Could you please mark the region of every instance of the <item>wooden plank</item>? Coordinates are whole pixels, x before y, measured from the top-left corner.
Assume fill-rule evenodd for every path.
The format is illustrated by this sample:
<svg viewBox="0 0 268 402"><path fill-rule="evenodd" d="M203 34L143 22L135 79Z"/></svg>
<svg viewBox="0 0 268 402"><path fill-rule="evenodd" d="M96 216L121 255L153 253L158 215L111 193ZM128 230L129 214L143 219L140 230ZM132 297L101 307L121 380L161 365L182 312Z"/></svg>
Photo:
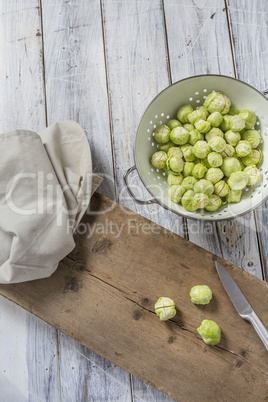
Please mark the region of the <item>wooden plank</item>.
<svg viewBox="0 0 268 402"><path fill-rule="evenodd" d="M252 85L260 91L263 91L268 88L268 57L267 52L268 40L266 19L268 11L268 6L267 1L263 0L256 2L250 2L231 0L227 2L230 21L230 32L233 45L237 74L238 78ZM267 245L268 239L267 226L268 228L267 210L268 204L267 202L258 208L255 215L257 220L264 266L266 266L266 280L268 276L267 266L268 256L268 250Z"/></svg>
<svg viewBox="0 0 268 402"><path fill-rule="evenodd" d="M192 0L186 4L177 2L173 0L165 0L165 14L172 81L176 81L192 75L213 73L234 76L232 53L230 45L228 27L226 17L225 1L221 0L196 1ZM244 217L223 223L195 222L188 220L188 236L191 241L216 254L262 279L263 275L255 224L254 215L250 213ZM180 23L174 18L174 14L180 16ZM251 35L250 30L247 35Z"/></svg>
<svg viewBox="0 0 268 402"><path fill-rule="evenodd" d="M8 2L1 2L0 7L1 32L0 39L0 94L1 99L0 116L0 128L1 132L9 131L20 128L38 131L46 126L42 55L41 24L39 1L35 0L16 1ZM59 400L58 362L56 357L57 343L56 332L55 328L50 328L34 316L12 303L0 297L1 322L0 341L1 357L0 368L1 400L6 401L14 400L18 401Z"/></svg>
<svg viewBox="0 0 268 402"><path fill-rule="evenodd" d="M155 224L138 215L133 214L131 220L122 210L120 206L102 196L95 195L90 209L98 214L86 215L83 222L92 228L91 238L86 234L77 238L77 246L71 256L65 258L56 272L49 278L32 282L0 286L0 294L16 302L86 346L177 400L195 400L197 394L200 400L253 400L263 401L267 396L268 359L266 350L252 327L239 317L222 286L215 269L215 259L219 260L231 274L247 297L265 325L268 326L268 313L264 302L268 295L268 284L184 239L160 227L157 236L155 232ZM204 318L214 319L222 327L222 340L218 346L212 347L205 345L195 330ZM173 319L166 323L160 321L152 310L155 302L160 295L170 296L176 303L178 313ZM200 308L190 302L189 291L191 286L202 281L212 288L214 297L209 305ZM105 227L109 221L122 226L122 234L119 238L114 234L100 235L99 227ZM147 233L140 232L138 236L135 230L130 230L134 220L136 228L146 226ZM111 212L99 214L108 208Z"/></svg>

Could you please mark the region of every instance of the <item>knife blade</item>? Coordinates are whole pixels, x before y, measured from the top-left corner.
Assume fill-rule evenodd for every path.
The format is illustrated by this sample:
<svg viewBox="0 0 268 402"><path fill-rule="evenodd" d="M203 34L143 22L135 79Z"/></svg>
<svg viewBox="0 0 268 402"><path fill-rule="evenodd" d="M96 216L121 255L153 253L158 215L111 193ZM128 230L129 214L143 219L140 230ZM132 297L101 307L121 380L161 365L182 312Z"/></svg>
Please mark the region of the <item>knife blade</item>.
<svg viewBox="0 0 268 402"><path fill-rule="evenodd" d="M240 316L244 319L250 321L263 343L268 352L268 332L247 300L240 289L230 275L221 264L216 261L215 263L217 272L222 283L229 297Z"/></svg>

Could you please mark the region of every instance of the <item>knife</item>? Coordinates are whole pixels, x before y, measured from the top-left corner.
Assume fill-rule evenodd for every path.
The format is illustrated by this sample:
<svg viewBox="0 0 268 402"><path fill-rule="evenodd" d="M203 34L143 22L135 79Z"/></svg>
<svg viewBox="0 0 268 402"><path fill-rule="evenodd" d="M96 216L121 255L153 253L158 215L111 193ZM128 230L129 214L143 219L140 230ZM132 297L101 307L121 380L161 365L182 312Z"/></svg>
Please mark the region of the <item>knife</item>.
<svg viewBox="0 0 268 402"><path fill-rule="evenodd" d="M223 285L228 295L237 311L242 318L250 322L259 336L265 347L268 352L268 332L241 291L235 282L229 274L221 264L216 261L216 269Z"/></svg>

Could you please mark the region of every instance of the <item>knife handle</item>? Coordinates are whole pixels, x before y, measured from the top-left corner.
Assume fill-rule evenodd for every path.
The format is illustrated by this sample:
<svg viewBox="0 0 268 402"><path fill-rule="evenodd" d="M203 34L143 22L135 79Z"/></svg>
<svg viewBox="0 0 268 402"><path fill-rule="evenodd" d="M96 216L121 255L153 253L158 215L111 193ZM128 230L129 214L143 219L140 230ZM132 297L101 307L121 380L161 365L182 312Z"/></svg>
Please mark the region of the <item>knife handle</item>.
<svg viewBox="0 0 268 402"><path fill-rule="evenodd" d="M245 318L250 321L254 328L257 333L258 334L266 349L268 352L268 332L264 325L263 325L261 321L254 311L251 311L253 312L246 316Z"/></svg>

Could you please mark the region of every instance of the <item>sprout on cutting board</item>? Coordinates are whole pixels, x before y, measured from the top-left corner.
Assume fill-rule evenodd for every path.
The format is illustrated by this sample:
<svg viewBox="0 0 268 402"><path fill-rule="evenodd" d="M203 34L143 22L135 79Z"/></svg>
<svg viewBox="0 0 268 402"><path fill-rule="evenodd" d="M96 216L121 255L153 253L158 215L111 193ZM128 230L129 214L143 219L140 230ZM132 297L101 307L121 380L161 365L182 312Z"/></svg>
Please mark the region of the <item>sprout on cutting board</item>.
<svg viewBox="0 0 268 402"><path fill-rule="evenodd" d="M211 128L211 126L209 122L205 120L201 119L200 119L196 121L195 121L194 125L195 127L199 132L204 134L208 132Z"/></svg>
<svg viewBox="0 0 268 402"><path fill-rule="evenodd" d="M193 109L191 105L184 105L178 110L177 115L178 120L179 120L183 123L189 123L188 116L192 111L193 113Z"/></svg>
<svg viewBox="0 0 268 402"><path fill-rule="evenodd" d="M211 167L218 167L222 165L223 160L222 155L216 152L211 152L208 156L207 158L208 162Z"/></svg>
<svg viewBox="0 0 268 402"><path fill-rule="evenodd" d="M169 188L168 192L168 196L173 202L178 203L180 202L182 197L186 190L182 185L173 185Z"/></svg>
<svg viewBox="0 0 268 402"><path fill-rule="evenodd" d="M173 129L170 134L170 138L174 143L178 145L182 145L187 143L189 138L189 132L183 127L178 126Z"/></svg>
<svg viewBox="0 0 268 402"><path fill-rule="evenodd" d="M182 126L181 122L176 119L173 119L169 121L167 125L169 128L171 130L179 126Z"/></svg>
<svg viewBox="0 0 268 402"><path fill-rule="evenodd" d="M232 173L229 178L228 180L228 184L231 189L234 190L243 190L247 185L249 181L249 177L245 172L239 171L238 172Z"/></svg>
<svg viewBox="0 0 268 402"><path fill-rule="evenodd" d="M209 196L212 195L214 191L214 187L211 181L204 179L200 179L194 186L194 191L197 193L201 193L205 194Z"/></svg>
<svg viewBox="0 0 268 402"><path fill-rule="evenodd" d="M254 165L253 165L245 168L243 172L247 174L249 179L247 184L251 186L257 184L261 178L261 173L259 169Z"/></svg>
<svg viewBox="0 0 268 402"><path fill-rule="evenodd" d="M219 112L214 112L208 116L207 120L211 125L213 127L219 127L221 124L223 120L223 117L221 113Z"/></svg>
<svg viewBox="0 0 268 402"><path fill-rule="evenodd" d="M230 177L231 174L235 172L243 170L241 168L241 167L240 163L238 159L234 157L228 157L223 159L223 164L222 162L221 169L222 171L226 177Z"/></svg>
<svg viewBox="0 0 268 402"><path fill-rule="evenodd" d="M208 285L197 285L193 287L192 287L190 292L191 302L195 304L201 305L205 305L209 303L212 298L212 292Z"/></svg>
<svg viewBox="0 0 268 402"><path fill-rule="evenodd" d="M211 151L211 149L209 145L206 141L202 141L202 140L196 142L193 147L193 152L196 157L202 159L206 157Z"/></svg>
<svg viewBox="0 0 268 402"><path fill-rule="evenodd" d="M256 114L253 111L246 109L239 112L239 116L245 121L245 127L247 130L253 128L256 123L257 119L257 118Z"/></svg>
<svg viewBox="0 0 268 402"><path fill-rule="evenodd" d="M233 147L237 145L237 143L241 140L241 136L239 132L235 132L231 130L228 130L225 134L225 136L224 136L227 143L233 146Z"/></svg>
<svg viewBox="0 0 268 402"><path fill-rule="evenodd" d="M203 320L201 324L197 329L198 332L201 336L203 340L206 344L212 345L216 345L220 342L221 336L221 330L219 326L215 321L211 320Z"/></svg>
<svg viewBox="0 0 268 402"><path fill-rule="evenodd" d="M155 312L160 319L160 320L165 321L166 321L174 317L176 314L175 304L173 300L167 297L160 297L156 303L154 307L155 308Z"/></svg>
<svg viewBox="0 0 268 402"><path fill-rule="evenodd" d="M168 126L164 125L160 125L155 129L154 136L155 140L160 144L164 144L168 142L170 139L170 130Z"/></svg>
<svg viewBox="0 0 268 402"><path fill-rule="evenodd" d="M211 138L210 139L208 142L209 145L213 151L218 152L223 152L226 146L226 141L222 138L218 136L215 136Z"/></svg>
<svg viewBox="0 0 268 402"><path fill-rule="evenodd" d="M253 149L248 155L242 158L242 161L245 166L248 166L255 165L259 164L262 158L262 152L258 149Z"/></svg>
<svg viewBox="0 0 268 402"><path fill-rule="evenodd" d="M155 168L162 169L166 166L167 158L167 154L163 151L158 151L153 154L151 159L151 163Z"/></svg>
<svg viewBox="0 0 268 402"><path fill-rule="evenodd" d="M230 108L231 102L228 97L223 94L219 92L211 92L207 97L204 104L207 109L210 113L219 112L222 114L227 114Z"/></svg>
<svg viewBox="0 0 268 402"><path fill-rule="evenodd" d="M222 202L221 198L215 194L212 194L209 198L209 202L205 208L207 211L212 212L216 211L220 206L221 206Z"/></svg>
<svg viewBox="0 0 268 402"><path fill-rule="evenodd" d="M167 182L169 186L178 185L180 185L182 182L184 178L182 174L180 173L177 175L175 175L171 173L168 174Z"/></svg>
<svg viewBox="0 0 268 402"><path fill-rule="evenodd" d="M247 140L250 144L252 148L257 148L261 141L261 137L258 131L256 130L247 130L243 133L242 134L242 138L243 140Z"/></svg>
<svg viewBox="0 0 268 402"><path fill-rule="evenodd" d="M237 156L241 158L250 154L251 150L252 150L250 142L245 140L240 140L242 141L239 141L235 149L236 151Z"/></svg>

